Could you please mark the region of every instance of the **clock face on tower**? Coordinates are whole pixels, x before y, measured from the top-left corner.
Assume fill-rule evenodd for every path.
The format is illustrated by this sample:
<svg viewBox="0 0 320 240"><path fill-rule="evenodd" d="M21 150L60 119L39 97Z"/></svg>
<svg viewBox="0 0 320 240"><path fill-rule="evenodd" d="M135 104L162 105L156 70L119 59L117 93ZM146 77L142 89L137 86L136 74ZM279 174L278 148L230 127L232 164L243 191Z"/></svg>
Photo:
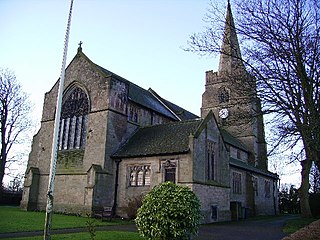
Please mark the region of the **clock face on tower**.
<svg viewBox="0 0 320 240"><path fill-rule="evenodd" d="M226 119L228 117L229 113L228 109L224 108L220 110L219 113L219 117L223 119Z"/></svg>

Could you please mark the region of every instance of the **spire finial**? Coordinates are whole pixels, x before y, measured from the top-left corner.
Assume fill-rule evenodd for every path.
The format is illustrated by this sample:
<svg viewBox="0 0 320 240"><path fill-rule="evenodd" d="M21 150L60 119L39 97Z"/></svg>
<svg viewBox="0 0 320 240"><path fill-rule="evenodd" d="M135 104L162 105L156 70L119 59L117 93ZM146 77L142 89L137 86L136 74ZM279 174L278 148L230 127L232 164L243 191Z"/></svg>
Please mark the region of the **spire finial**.
<svg viewBox="0 0 320 240"><path fill-rule="evenodd" d="M78 50L78 52L82 51L82 46L83 42L81 40L78 45L79 45Z"/></svg>

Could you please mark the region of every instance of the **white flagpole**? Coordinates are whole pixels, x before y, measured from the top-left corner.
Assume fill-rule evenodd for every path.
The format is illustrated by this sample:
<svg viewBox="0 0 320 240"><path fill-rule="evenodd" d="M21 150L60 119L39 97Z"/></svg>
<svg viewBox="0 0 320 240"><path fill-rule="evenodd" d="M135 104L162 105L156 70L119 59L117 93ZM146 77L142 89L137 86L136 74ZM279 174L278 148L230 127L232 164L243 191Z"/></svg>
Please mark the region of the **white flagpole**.
<svg viewBox="0 0 320 240"><path fill-rule="evenodd" d="M46 215L45 219L44 240L50 240L51 238L50 232L52 223L53 205L53 197L54 187L56 168L57 155L58 145L58 138L60 121L63 89L64 85L65 71L67 54L69 37L70 28L73 3L73 0L71 2L66 32L64 46L63 58L61 70L59 86L57 99L56 108L54 127L54 131L52 145L51 159L49 179L48 185L47 200Z"/></svg>

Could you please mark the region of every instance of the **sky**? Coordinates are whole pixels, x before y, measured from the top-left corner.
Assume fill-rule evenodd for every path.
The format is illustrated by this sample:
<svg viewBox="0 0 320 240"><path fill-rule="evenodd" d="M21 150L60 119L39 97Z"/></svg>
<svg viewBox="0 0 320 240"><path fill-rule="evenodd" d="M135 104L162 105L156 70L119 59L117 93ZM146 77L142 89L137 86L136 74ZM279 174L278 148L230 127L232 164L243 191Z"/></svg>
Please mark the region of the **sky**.
<svg viewBox="0 0 320 240"><path fill-rule="evenodd" d="M182 50L187 47L190 35L203 31L206 25L203 20L209 7L210 0L74 0L69 43L67 65L76 54L79 42L82 41L82 51L95 63L146 89L151 88L164 98L200 116L201 98L205 85L205 72L209 70L218 71L218 56L204 57ZM28 93L31 101L34 106L33 117L36 122L40 123L44 94L50 90L59 77L61 68L65 34L70 4L70 0L0 0L0 67L13 70L24 91ZM226 0L214 1L226 6Z"/></svg>
<svg viewBox="0 0 320 240"><path fill-rule="evenodd" d="M95 63L147 89L150 87L163 97L183 107L196 114L200 114L201 95L204 90L205 76L205 71L217 69L217 58L201 57L192 53L186 52L182 49L188 46L187 41L192 33L200 31L204 26L203 18L209 6L209 0L89 0L75 0L74 5L71 26L67 64L75 56L79 42L83 41L82 48L84 53ZM41 113L44 93L49 91L60 75L64 39L70 2L66 0L0 0L1 55L0 60L0 66L12 69L35 105L37 114Z"/></svg>

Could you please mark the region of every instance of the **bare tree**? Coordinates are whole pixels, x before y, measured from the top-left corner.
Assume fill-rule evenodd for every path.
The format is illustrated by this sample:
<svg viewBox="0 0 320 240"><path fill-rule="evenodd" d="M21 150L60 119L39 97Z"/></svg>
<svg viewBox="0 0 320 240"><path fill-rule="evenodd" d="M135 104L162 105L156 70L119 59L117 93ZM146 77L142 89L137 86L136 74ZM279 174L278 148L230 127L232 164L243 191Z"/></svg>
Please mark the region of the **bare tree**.
<svg viewBox="0 0 320 240"><path fill-rule="evenodd" d="M6 190L13 193L22 193L23 189L23 184L24 174L20 174L16 175L8 184L7 183Z"/></svg>
<svg viewBox="0 0 320 240"><path fill-rule="evenodd" d="M1 137L0 168L0 183L2 188L2 186L6 168L10 167L10 164L19 160L19 153L17 152L13 155L13 146L24 143L26 139L24 139L25 135L31 127L31 119L29 115L31 111L31 105L28 99L28 96L24 93L13 72L6 69L0 69L0 123ZM8 153L12 153L11 155Z"/></svg>
<svg viewBox="0 0 320 240"><path fill-rule="evenodd" d="M264 113L272 113L274 134L278 137L274 143L275 147L286 146L288 150L300 148L294 158L300 161L302 167L301 176L301 185L299 191L301 202L301 214L307 217L311 215L308 198L310 168L314 162L319 168L320 164L320 53L320 3L316 0L236 0L232 3L236 13L236 28L242 48L243 56L232 55L239 58L245 66L257 85L257 93L262 101ZM220 48L223 32L224 19L221 15L221 9L212 3L212 7L206 20L209 25L204 32L192 35L190 39L190 46L188 50L202 54L232 54L232 51L226 52Z"/></svg>

